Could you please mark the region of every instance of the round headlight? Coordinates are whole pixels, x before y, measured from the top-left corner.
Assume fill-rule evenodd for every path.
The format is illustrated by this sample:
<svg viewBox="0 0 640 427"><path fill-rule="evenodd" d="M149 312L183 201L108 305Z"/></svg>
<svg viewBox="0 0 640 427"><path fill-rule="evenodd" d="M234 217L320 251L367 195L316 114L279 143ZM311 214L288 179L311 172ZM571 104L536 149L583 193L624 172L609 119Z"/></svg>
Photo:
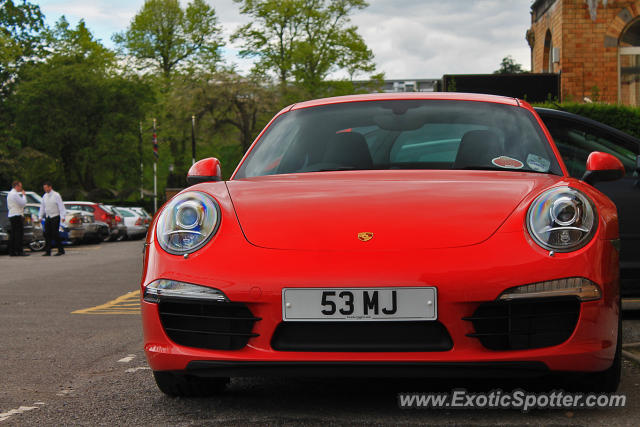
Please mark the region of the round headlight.
<svg viewBox="0 0 640 427"><path fill-rule="evenodd" d="M593 237L597 228L597 217L594 205L588 197L580 191L567 187L558 187L546 191L536 198L530 207L527 216L527 226L529 233L537 244L546 249L561 252L569 252L574 251L586 245Z"/></svg>
<svg viewBox="0 0 640 427"><path fill-rule="evenodd" d="M156 229L157 240L161 247L169 253L179 255L193 252L203 247L217 231L220 220L220 210L218 205L212 197L202 192L192 191L175 196L163 210L158 219Z"/></svg>

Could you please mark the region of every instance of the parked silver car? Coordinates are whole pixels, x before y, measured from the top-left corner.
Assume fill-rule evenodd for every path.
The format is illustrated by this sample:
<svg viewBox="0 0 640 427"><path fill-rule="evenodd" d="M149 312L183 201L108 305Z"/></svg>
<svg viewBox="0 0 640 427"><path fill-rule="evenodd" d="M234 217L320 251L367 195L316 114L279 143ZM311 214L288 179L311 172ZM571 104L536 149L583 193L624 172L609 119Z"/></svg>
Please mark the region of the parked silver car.
<svg viewBox="0 0 640 427"><path fill-rule="evenodd" d="M39 219L39 215L40 205L35 203L27 203L25 207L25 215L29 214L32 219L34 240L28 245L32 251L39 251L44 250L45 246L45 242L43 225Z"/></svg>
<svg viewBox="0 0 640 427"><path fill-rule="evenodd" d="M153 218L144 208L140 207L130 207L128 209L142 216L144 222L144 226L148 228Z"/></svg>
<svg viewBox="0 0 640 427"><path fill-rule="evenodd" d="M66 224L69 229L69 238L74 244L86 242L93 242L98 243L102 240L105 226L108 234L108 226L103 223L97 223L94 219L93 215L84 211L67 209L65 217Z"/></svg>
<svg viewBox="0 0 640 427"><path fill-rule="evenodd" d="M147 228L145 225L143 216L128 208L122 207L115 207L115 210L123 217L127 230L127 239L140 239L146 236Z"/></svg>
<svg viewBox="0 0 640 427"><path fill-rule="evenodd" d="M115 240L119 241L123 240L127 238L127 228L124 221L124 217L116 210L114 206L110 205L101 205L106 211L110 213L114 216L115 226L116 231L114 232L112 229L112 239L110 240Z"/></svg>

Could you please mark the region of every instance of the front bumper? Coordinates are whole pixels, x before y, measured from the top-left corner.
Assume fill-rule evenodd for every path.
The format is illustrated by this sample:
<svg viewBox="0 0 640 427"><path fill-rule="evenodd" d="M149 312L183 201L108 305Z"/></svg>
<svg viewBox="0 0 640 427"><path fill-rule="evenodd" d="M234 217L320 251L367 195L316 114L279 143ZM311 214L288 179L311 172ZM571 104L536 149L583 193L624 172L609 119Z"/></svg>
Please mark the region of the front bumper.
<svg viewBox="0 0 640 427"><path fill-rule="evenodd" d="M85 237L86 232L84 227L70 227L68 230L68 238L71 240L76 241L80 241L84 239Z"/></svg>
<svg viewBox="0 0 640 427"><path fill-rule="evenodd" d="M129 238L134 238L138 237L143 236L147 233L147 228L143 226L127 226L126 229L126 233Z"/></svg>
<svg viewBox="0 0 640 427"><path fill-rule="evenodd" d="M201 349L179 345L169 339L161 323L157 304L142 301L145 352L152 370L181 371L197 369L204 375L261 375L262 368L297 371L297 366L327 368L328 372L344 363L348 366L381 366L387 364L406 368L415 373L428 373L439 367L456 369L468 366L507 367L523 372L544 370L592 372L604 370L611 366L615 352L619 314L618 253L608 240L595 240L586 247L574 253L549 256L548 252L536 248L519 233L498 233L482 244L467 247L430 250L387 252L305 251L269 250L246 244L229 248L217 241L216 249L202 250L186 259L166 254L152 242L145 266L144 284L163 278L209 286L221 290L231 301L244 302L258 320L252 329L255 334L244 348L230 351ZM454 346L446 351L380 352L359 352L277 351L272 348L271 341L275 330L282 321L282 289L286 287L373 287L436 286L438 290L438 321L447 329ZM535 349L498 351L485 348L477 338L469 337L474 331L473 325L462 318L471 316L480 304L495 300L504 290L516 286L564 277L586 277L600 286L603 296L600 300L581 303L579 318L573 334L562 344Z"/></svg>
<svg viewBox="0 0 640 427"><path fill-rule="evenodd" d="M535 378L546 374L550 371L543 362L480 362L474 363L400 362L329 362L323 361L315 362L247 361L208 361L191 361L187 366L185 371L190 374L205 377L247 377L256 376L325 377L370 377L393 378L511 378Z"/></svg>

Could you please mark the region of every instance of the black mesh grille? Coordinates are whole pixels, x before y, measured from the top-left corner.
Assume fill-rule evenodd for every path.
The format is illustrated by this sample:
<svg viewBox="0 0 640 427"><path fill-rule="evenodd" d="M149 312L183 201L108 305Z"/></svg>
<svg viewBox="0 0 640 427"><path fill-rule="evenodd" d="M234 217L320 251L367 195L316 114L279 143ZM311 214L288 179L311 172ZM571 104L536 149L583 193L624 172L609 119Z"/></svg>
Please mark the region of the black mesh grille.
<svg viewBox="0 0 640 427"><path fill-rule="evenodd" d="M191 347L210 349L235 350L243 348L251 337L255 337L259 335L252 332L254 322L260 319L253 316L250 310L243 303L205 301L197 300L184 300L160 300L159 305L160 318L164 329L171 340L178 344Z"/></svg>
<svg viewBox="0 0 640 427"><path fill-rule="evenodd" d="M389 321L328 322L327 322L282 322L277 328L272 338L271 345L273 349L281 351L371 352L422 351L444 351L452 349L452 341L446 329L441 323L434 321L421 322Z"/></svg>
<svg viewBox="0 0 640 427"><path fill-rule="evenodd" d="M568 339L572 334L576 326L580 311L580 301L574 297L560 297L554 298L488 302L480 305L471 317L462 318L473 323L475 332L466 336L478 338L484 347L493 350L515 350L541 348L560 344Z"/></svg>

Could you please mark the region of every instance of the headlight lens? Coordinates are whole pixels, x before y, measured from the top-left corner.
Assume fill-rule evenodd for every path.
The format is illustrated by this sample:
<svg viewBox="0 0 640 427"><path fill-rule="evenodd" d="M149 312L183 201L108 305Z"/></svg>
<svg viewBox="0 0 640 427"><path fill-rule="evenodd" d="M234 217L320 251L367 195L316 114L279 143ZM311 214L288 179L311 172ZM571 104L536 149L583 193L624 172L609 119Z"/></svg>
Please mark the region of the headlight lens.
<svg viewBox="0 0 640 427"><path fill-rule="evenodd" d="M156 230L158 243L167 252L179 255L193 252L205 245L217 230L220 220L220 210L218 205L212 197L202 192L190 191L177 196L166 206L158 219Z"/></svg>
<svg viewBox="0 0 640 427"><path fill-rule="evenodd" d="M546 249L561 252L568 252L576 250L587 244L592 238L597 228L597 216L593 204L586 195L569 187L557 187L549 190L540 195L532 204L527 215L527 226L529 233L538 245Z"/></svg>

